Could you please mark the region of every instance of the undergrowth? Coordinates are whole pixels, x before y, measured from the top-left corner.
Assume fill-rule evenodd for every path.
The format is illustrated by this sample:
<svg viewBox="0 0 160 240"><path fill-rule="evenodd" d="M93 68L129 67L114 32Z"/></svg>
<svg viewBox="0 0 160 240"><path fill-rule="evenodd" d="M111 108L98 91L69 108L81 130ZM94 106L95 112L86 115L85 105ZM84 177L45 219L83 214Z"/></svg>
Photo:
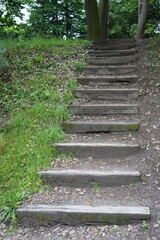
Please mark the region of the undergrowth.
<svg viewBox="0 0 160 240"><path fill-rule="evenodd" d="M0 167L0 202L1 220L8 220L15 223L15 210L22 200L29 195L47 187L36 174L38 169L49 167L49 164L55 160L58 154L51 144L55 142L64 142L67 136L62 130L61 126L62 122L70 117L67 106L73 99L71 91L76 87L74 79L75 72L80 70L80 66L84 66L84 48L89 42L69 40L34 38L30 40L8 41L0 41L0 45L4 54L4 58L7 63L7 70L10 74L1 79L1 94L0 103L4 113L7 114L9 121L1 128L0 141L0 152L1 156Z"/></svg>
<svg viewBox="0 0 160 240"><path fill-rule="evenodd" d="M160 61L160 40L158 39L156 40L151 42L149 46L149 58L151 62L152 71L154 71L154 75L156 79L156 87L159 88L160 88L160 67L159 69Z"/></svg>

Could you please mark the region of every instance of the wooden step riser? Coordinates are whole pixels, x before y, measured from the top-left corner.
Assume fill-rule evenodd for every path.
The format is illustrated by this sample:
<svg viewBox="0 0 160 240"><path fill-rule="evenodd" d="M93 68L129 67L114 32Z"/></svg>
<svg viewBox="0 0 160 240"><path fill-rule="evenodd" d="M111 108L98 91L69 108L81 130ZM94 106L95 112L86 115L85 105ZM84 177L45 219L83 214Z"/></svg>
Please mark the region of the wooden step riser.
<svg viewBox="0 0 160 240"><path fill-rule="evenodd" d="M103 224L103 225L108 224L122 224L135 223L144 220L150 219L150 212L149 208L143 207L121 207L103 206L97 207L77 205L70 206L68 205L62 206L40 205L35 206L31 205L27 205L29 206L22 207L17 210L16 213L17 216L22 225L26 227L43 225L44 226L52 226L59 223L67 225L75 225L84 224L88 225Z"/></svg>
<svg viewBox="0 0 160 240"><path fill-rule="evenodd" d="M103 133L118 132L137 131L139 128L139 124L135 122L131 123L124 123L104 122L65 122L62 127L64 132L72 134L75 133Z"/></svg>
<svg viewBox="0 0 160 240"><path fill-rule="evenodd" d="M98 57L100 58L96 57L88 58L87 61L89 64L96 65L103 65L101 66L108 65L121 65L126 64L133 63L137 61L137 58L134 56L129 57L125 56L127 57Z"/></svg>
<svg viewBox="0 0 160 240"><path fill-rule="evenodd" d="M100 40L96 40L92 43L94 44L98 44L101 45L106 44L104 45L109 44L114 44L112 43L117 44L121 44L132 43L136 43L136 40L133 38L126 38L124 39L110 39Z"/></svg>
<svg viewBox="0 0 160 240"><path fill-rule="evenodd" d="M139 145L125 144L127 145L115 144L102 144L94 143L90 144L84 143L56 143L51 146L55 147L57 150L57 151L65 153L72 153L74 156L82 158L88 157L99 158L116 158L125 157L137 154L138 153L140 149Z"/></svg>
<svg viewBox="0 0 160 240"><path fill-rule="evenodd" d="M138 89L76 89L78 90L74 90L73 93L76 98L80 98L94 100L129 100L138 98Z"/></svg>
<svg viewBox="0 0 160 240"><path fill-rule="evenodd" d="M114 43L110 44L94 44L92 45L92 49L97 50L123 50L127 49L136 48L137 46L137 44L135 43L124 43L126 44L122 43Z"/></svg>
<svg viewBox="0 0 160 240"><path fill-rule="evenodd" d="M137 50L135 49L131 49L127 50L105 50L107 51L103 50L104 51L98 50L90 50L88 51L88 55L92 57L117 57L132 56L132 55L137 53Z"/></svg>
<svg viewBox="0 0 160 240"><path fill-rule="evenodd" d="M70 104L69 109L71 113L71 114L76 115L102 115L119 114L127 115L130 114L137 114L138 112L138 105L136 104L123 104L125 105L119 104L115 104L106 105L99 104L95 105L71 105Z"/></svg>
<svg viewBox="0 0 160 240"><path fill-rule="evenodd" d="M96 67L98 66L90 66L86 67L83 69L86 74L95 75L111 75L122 74L126 74L133 73L137 71L137 67L135 66L131 66L129 65L125 67L121 67L124 65L120 66L102 66Z"/></svg>
<svg viewBox="0 0 160 240"><path fill-rule="evenodd" d="M98 86L116 85L119 84L126 84L135 83L137 80L138 79L137 76L126 76L126 77L124 76L120 77L122 76L117 77L111 76L113 77L100 77L96 76L98 77L78 77L77 79L77 83L81 84L81 85Z"/></svg>
<svg viewBox="0 0 160 240"><path fill-rule="evenodd" d="M93 187L94 185L92 184L97 183L99 187L110 187L117 186L126 185L139 182L141 179L140 173L138 171L124 172L109 172L83 171L69 170L67 171L42 171L38 172L38 175L40 175L42 179L43 179L49 184L54 187L56 186L67 187L78 187L82 188Z"/></svg>

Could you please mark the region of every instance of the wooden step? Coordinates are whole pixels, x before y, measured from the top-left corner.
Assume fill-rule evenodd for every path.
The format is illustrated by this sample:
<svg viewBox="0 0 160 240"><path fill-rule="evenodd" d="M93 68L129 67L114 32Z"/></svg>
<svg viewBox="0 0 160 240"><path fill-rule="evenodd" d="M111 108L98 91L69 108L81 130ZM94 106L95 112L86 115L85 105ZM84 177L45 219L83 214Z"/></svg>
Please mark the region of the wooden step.
<svg viewBox="0 0 160 240"><path fill-rule="evenodd" d="M96 183L99 187L110 187L117 186L126 185L139 182L141 180L141 176L139 172L137 171L114 171L110 172L100 171L90 171L70 170L50 170L46 171L39 171L38 174L39 175L49 184L53 186L70 187L82 188L91 187Z"/></svg>
<svg viewBox="0 0 160 240"><path fill-rule="evenodd" d="M86 74L95 75L109 75L124 74L122 75L132 73L137 71L137 65L127 65L111 66L100 66L92 65L90 66L84 67L83 69Z"/></svg>
<svg viewBox="0 0 160 240"><path fill-rule="evenodd" d="M138 45L134 42L128 43L119 42L121 43L114 42L116 43L112 42L114 43L107 43L109 44L105 43L103 44L98 44L96 43L92 44L91 48L97 50L113 50L128 49L134 48Z"/></svg>
<svg viewBox="0 0 160 240"><path fill-rule="evenodd" d="M93 143L83 143L79 142L81 143L55 143L51 145L56 148L58 152L59 151L65 153L73 153L75 157L76 156L82 158L89 157L93 157L93 158L97 157L102 158L117 158L129 156L137 154L139 152L140 148L138 144L132 144L112 143L101 143L97 142Z"/></svg>
<svg viewBox="0 0 160 240"><path fill-rule="evenodd" d="M122 65L132 63L137 61L137 57L133 55L134 56L128 56L122 57L124 56L116 57L92 57L87 59L87 62L90 64L103 66L106 65Z"/></svg>
<svg viewBox="0 0 160 240"><path fill-rule="evenodd" d="M131 88L133 89L77 89L73 91L74 96L77 98L87 99L94 100L126 100L135 99L137 98L139 94L138 95L139 90L135 88Z"/></svg>
<svg viewBox="0 0 160 240"><path fill-rule="evenodd" d="M129 56L137 53L137 50L134 48L130 49L126 49L118 50L88 50L88 55L92 57L94 56L95 57L113 57L120 56L118 57L123 56Z"/></svg>
<svg viewBox="0 0 160 240"><path fill-rule="evenodd" d="M136 131L139 129L139 123L135 122L112 122L102 121L104 122L92 121L87 122L81 121L67 121L69 122L64 122L62 127L64 132L69 133L104 133L117 132Z"/></svg>
<svg viewBox="0 0 160 240"><path fill-rule="evenodd" d="M138 105L136 104L85 104L81 105L69 105L69 109L71 113L71 114L76 115L102 115L119 114L137 114L138 112Z"/></svg>
<svg viewBox="0 0 160 240"><path fill-rule="evenodd" d="M85 77L87 76L81 77L77 77L77 83L81 84L82 85L98 86L102 86L118 84L124 84L135 83L137 81L138 77L137 75L128 75L124 76L118 75L120 76L114 75L116 76L112 75L113 76L97 76Z"/></svg>
<svg viewBox="0 0 160 240"><path fill-rule="evenodd" d="M111 206L96 206L98 207L79 205L66 205L62 206L46 205L26 205L28 206L21 207L17 209L16 214L21 224L22 225L27 227L30 226L48 225L51 226L59 223L67 225L87 224L89 225L94 224L126 224L134 222L137 222L150 219L150 209L147 207L135 207L117 206L119 207Z"/></svg>
<svg viewBox="0 0 160 240"><path fill-rule="evenodd" d="M114 44L112 43L116 44L114 43L119 44L134 43L136 43L136 40L133 38L126 38L124 39L110 39L100 40L96 40L92 43L95 44L99 45L106 44Z"/></svg>

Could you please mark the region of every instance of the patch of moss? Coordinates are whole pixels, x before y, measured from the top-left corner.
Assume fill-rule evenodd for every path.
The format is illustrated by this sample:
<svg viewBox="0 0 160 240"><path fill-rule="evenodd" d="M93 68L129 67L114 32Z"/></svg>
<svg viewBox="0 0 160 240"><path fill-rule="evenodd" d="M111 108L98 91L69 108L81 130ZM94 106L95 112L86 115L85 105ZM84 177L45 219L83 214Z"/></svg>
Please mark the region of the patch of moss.
<svg viewBox="0 0 160 240"><path fill-rule="evenodd" d="M66 132L70 133L70 131L71 131L76 127L78 126L74 124L67 124L63 123L62 127L64 132Z"/></svg>
<svg viewBox="0 0 160 240"><path fill-rule="evenodd" d="M139 125L130 125L129 127L128 125L128 130L135 131L139 129Z"/></svg>
<svg viewBox="0 0 160 240"><path fill-rule="evenodd" d="M106 223L110 223L110 218L105 216L102 216L101 218L101 222Z"/></svg>

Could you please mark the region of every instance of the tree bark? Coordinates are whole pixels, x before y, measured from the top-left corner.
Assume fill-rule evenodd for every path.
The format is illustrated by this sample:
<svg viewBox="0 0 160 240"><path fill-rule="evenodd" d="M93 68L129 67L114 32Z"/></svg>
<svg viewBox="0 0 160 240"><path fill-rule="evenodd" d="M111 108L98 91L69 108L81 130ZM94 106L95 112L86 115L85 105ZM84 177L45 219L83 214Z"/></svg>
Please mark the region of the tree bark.
<svg viewBox="0 0 160 240"><path fill-rule="evenodd" d="M85 0L85 5L86 15L87 25L88 39L92 41L95 40L97 40L101 38L101 34L100 27L99 16L97 2L96 0Z"/></svg>
<svg viewBox="0 0 160 240"><path fill-rule="evenodd" d="M100 0L99 5L99 13L100 25L101 35L101 39L106 39L107 35L108 20L109 4L109 0Z"/></svg>
<svg viewBox="0 0 160 240"><path fill-rule="evenodd" d="M144 34L145 25L147 18L147 7L148 5L147 0L138 0L138 23L136 37L137 40L141 40L143 38Z"/></svg>

